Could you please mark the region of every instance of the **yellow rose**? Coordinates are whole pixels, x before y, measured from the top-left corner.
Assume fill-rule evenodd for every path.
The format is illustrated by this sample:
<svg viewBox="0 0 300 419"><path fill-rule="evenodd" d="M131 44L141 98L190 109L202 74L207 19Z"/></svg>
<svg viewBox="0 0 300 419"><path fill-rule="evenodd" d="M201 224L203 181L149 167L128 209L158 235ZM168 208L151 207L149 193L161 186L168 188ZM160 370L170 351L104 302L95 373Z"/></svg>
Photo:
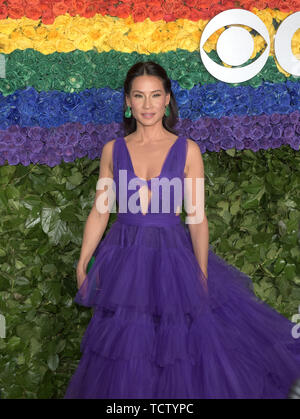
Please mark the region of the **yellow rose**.
<svg viewBox="0 0 300 419"><path fill-rule="evenodd" d="M14 43L5 35L0 34L0 52L3 53L9 53L13 51L14 47Z"/></svg>
<svg viewBox="0 0 300 419"><path fill-rule="evenodd" d="M52 44L54 43L48 41L44 39L43 39L39 41L34 41L33 45L34 49L46 55L56 52L56 46Z"/></svg>
<svg viewBox="0 0 300 419"><path fill-rule="evenodd" d="M24 37L33 39L36 38L37 35L35 29L31 26L25 26L22 28L22 32Z"/></svg>
<svg viewBox="0 0 300 419"><path fill-rule="evenodd" d="M3 34L9 35L14 31L15 31L18 26L18 21L10 18L7 19L4 19L0 20L0 33Z"/></svg>
<svg viewBox="0 0 300 419"><path fill-rule="evenodd" d="M73 41L84 36L84 32L77 27L76 27L73 25L72 25L67 28L66 27L65 33L65 37L70 40Z"/></svg>
<svg viewBox="0 0 300 419"><path fill-rule="evenodd" d="M48 34L48 29L44 26L40 26L36 28L36 33L39 37L40 39L42 38L46 38Z"/></svg>
<svg viewBox="0 0 300 419"><path fill-rule="evenodd" d="M87 36L85 37L80 38L82 39L78 39L74 41L74 46L75 44L76 49L81 49L79 50L87 51L91 49L93 49L93 43L92 39L91 39Z"/></svg>
<svg viewBox="0 0 300 419"><path fill-rule="evenodd" d="M52 39L53 40L49 40L48 43L47 50L50 51L52 51L48 53L53 53L57 51L56 49L57 47L56 45L58 40ZM44 51L40 51L43 52L44 54Z"/></svg>
<svg viewBox="0 0 300 419"><path fill-rule="evenodd" d="M24 38L18 39L17 44L15 44L15 49L19 49L24 50L29 48L33 48L33 44L32 40L28 39Z"/></svg>
<svg viewBox="0 0 300 419"><path fill-rule="evenodd" d="M48 35L47 37L49 41L59 38L59 33L55 30L57 29L53 28L49 30Z"/></svg>
<svg viewBox="0 0 300 419"><path fill-rule="evenodd" d="M66 39L58 39L55 43L56 51L59 52L70 52L76 49L76 48L73 42Z"/></svg>

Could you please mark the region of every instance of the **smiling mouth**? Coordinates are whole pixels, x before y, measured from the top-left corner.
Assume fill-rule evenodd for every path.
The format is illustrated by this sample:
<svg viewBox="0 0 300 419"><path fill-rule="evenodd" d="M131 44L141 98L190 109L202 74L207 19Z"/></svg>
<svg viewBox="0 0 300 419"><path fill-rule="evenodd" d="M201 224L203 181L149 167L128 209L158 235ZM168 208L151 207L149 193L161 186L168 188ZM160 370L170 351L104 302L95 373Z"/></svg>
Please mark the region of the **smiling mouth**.
<svg viewBox="0 0 300 419"><path fill-rule="evenodd" d="M154 113L142 113L142 116L148 118L150 118L154 116Z"/></svg>

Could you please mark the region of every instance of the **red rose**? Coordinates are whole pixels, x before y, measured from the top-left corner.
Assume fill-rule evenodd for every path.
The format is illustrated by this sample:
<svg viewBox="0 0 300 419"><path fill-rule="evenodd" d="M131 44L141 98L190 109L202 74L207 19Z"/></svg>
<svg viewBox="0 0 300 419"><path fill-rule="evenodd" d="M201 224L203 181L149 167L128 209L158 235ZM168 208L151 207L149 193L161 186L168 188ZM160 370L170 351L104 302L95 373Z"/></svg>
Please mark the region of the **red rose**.
<svg viewBox="0 0 300 419"><path fill-rule="evenodd" d="M156 11L161 10L162 10L162 2L157 0L152 0L148 2L147 1L147 6L148 8L152 8L156 10Z"/></svg>
<svg viewBox="0 0 300 419"><path fill-rule="evenodd" d="M180 18L185 19L189 19L190 11L191 10L187 7L182 7L178 13L176 14L179 14Z"/></svg>
<svg viewBox="0 0 300 419"><path fill-rule="evenodd" d="M164 19L164 15L162 9L160 8L153 8L149 9L148 7L148 12L149 18L153 21L163 20ZM175 20L173 18L173 15L170 15L171 19L169 21Z"/></svg>
<svg viewBox="0 0 300 419"><path fill-rule="evenodd" d="M94 2L87 2L85 9L81 15L87 18L91 18L91 17L95 16L95 15L98 11L98 5L96 1L92 1Z"/></svg>
<svg viewBox="0 0 300 419"><path fill-rule="evenodd" d="M25 0L23 3L26 10L26 7L30 6L34 6L40 8L40 2L41 4L40 0Z"/></svg>
<svg viewBox="0 0 300 419"><path fill-rule="evenodd" d="M123 3L115 7L113 6L107 7L107 14L111 15L112 16L117 16L121 18L127 18L131 13L131 8L130 4L127 4ZM104 13L104 9L102 13L103 15Z"/></svg>
<svg viewBox="0 0 300 419"><path fill-rule="evenodd" d="M106 9L107 6L106 6L105 2L101 1L96 1L96 13L98 13L99 15L99 13L103 14L103 13Z"/></svg>
<svg viewBox="0 0 300 419"><path fill-rule="evenodd" d="M19 7L15 6L13 7L9 7L8 10L8 17L12 18L13 19L19 19L23 17L24 15L24 7L22 6Z"/></svg>
<svg viewBox="0 0 300 419"><path fill-rule="evenodd" d="M64 0L64 2L67 6L68 8L68 12L71 16L82 15L82 14L84 11L86 6L86 2L83 0Z"/></svg>
<svg viewBox="0 0 300 419"><path fill-rule="evenodd" d="M258 10L262 10L266 8L268 6L267 1L263 0L257 0L255 4L255 6ZM251 9L253 4L254 3L251 3Z"/></svg>
<svg viewBox="0 0 300 419"><path fill-rule="evenodd" d="M55 17L51 9L46 9L48 10L43 10L42 15L42 21L45 25L49 25L54 23Z"/></svg>
<svg viewBox="0 0 300 419"><path fill-rule="evenodd" d="M60 2L57 2L52 5L52 9L53 13L55 16L64 15L68 10L68 6L62 1L58 1Z"/></svg>
<svg viewBox="0 0 300 419"><path fill-rule="evenodd" d="M167 13L169 14L163 14L163 20L166 22L170 22L176 20L176 17L171 13Z"/></svg>
<svg viewBox="0 0 300 419"><path fill-rule="evenodd" d="M285 2L280 2L279 6L280 11L284 12L289 13L292 11L299 9L299 1L287 1Z"/></svg>
<svg viewBox="0 0 300 419"><path fill-rule="evenodd" d="M135 1L131 3L133 3L133 9L145 8L146 7L145 0L133 0Z"/></svg>
<svg viewBox="0 0 300 419"><path fill-rule="evenodd" d="M52 5L52 2L47 0L40 0L40 7L44 9L47 8L49 9Z"/></svg>
<svg viewBox="0 0 300 419"><path fill-rule="evenodd" d="M226 10L236 8L241 8L240 6L236 6L236 1L234 0L227 0L226 3ZM223 5L221 4L217 4L218 6L222 6L221 7L220 11L224 11L224 3Z"/></svg>
<svg viewBox="0 0 300 419"><path fill-rule="evenodd" d="M185 0L185 5L191 8L197 8L199 3L199 1L197 0ZM200 4L199 8L202 6L203 8L203 4L201 5Z"/></svg>
<svg viewBox="0 0 300 419"><path fill-rule="evenodd" d="M74 9L75 1L73 0L64 0L64 2L68 8L68 10L72 9L73 7Z"/></svg>
<svg viewBox="0 0 300 419"><path fill-rule="evenodd" d="M201 19L202 19L203 14L202 10L198 10L194 8L192 10L191 8L188 19L193 21L197 21Z"/></svg>
<svg viewBox="0 0 300 419"><path fill-rule="evenodd" d="M268 3L268 7L271 9L280 8L278 7L279 3L279 0L269 0Z"/></svg>
<svg viewBox="0 0 300 419"><path fill-rule="evenodd" d="M86 5L86 2L83 0L77 0L75 1L75 5L74 7L76 8L77 12L77 14L82 15L84 13Z"/></svg>
<svg viewBox="0 0 300 419"><path fill-rule="evenodd" d="M3 3L0 7L0 19L6 19L8 15L7 6L4 4Z"/></svg>
<svg viewBox="0 0 300 419"><path fill-rule="evenodd" d="M299 4L299 0L291 0L288 2L290 7L290 11L295 11L293 12L299 11L300 6ZM277 2L277 6L274 7L280 8L280 2Z"/></svg>
<svg viewBox="0 0 300 419"><path fill-rule="evenodd" d="M210 19L211 19L215 16L223 11L224 11L224 7L220 4L212 4L209 9Z"/></svg>
<svg viewBox="0 0 300 419"><path fill-rule="evenodd" d="M8 8L14 8L14 7L18 8L22 6L23 6L23 1L21 0L8 0L7 3Z"/></svg>
<svg viewBox="0 0 300 419"><path fill-rule="evenodd" d="M173 10L173 7L171 3L164 3L161 5L163 12L166 14L164 15L172 14Z"/></svg>
<svg viewBox="0 0 300 419"><path fill-rule="evenodd" d="M147 12L145 7L140 7L136 8L136 6L132 11L132 15L135 22L142 22L148 17Z"/></svg>
<svg viewBox="0 0 300 419"><path fill-rule="evenodd" d="M27 4L25 7L25 16L30 19L36 20L40 19L40 18L42 14L41 8L34 5Z"/></svg>

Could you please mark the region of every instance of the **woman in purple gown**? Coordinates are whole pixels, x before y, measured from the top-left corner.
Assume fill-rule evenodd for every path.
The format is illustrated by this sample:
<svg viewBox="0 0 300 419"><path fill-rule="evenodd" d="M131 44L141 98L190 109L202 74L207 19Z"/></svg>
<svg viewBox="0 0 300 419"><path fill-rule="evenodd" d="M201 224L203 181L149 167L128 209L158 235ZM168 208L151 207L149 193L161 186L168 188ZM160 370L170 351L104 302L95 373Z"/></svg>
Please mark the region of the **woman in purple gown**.
<svg viewBox="0 0 300 419"><path fill-rule="evenodd" d="M141 62L134 65L128 72L124 87L125 130L128 138L121 136L106 143L101 154L99 179L111 179L118 207L117 218L102 241L101 238L106 228L112 206L105 200L107 211L101 211L100 198L106 188L97 186L95 202L86 224L80 258L77 268L78 290L74 302L87 307L94 307L93 315L81 342L82 357L76 370L71 378L64 398L286 398L291 385L300 377L300 341L292 332L294 324L256 296L250 278L215 254L210 247L207 219L204 211L200 222L183 223L180 216L183 199L191 199L195 210L187 213L191 219L204 208L204 199L196 201L196 179L204 179L203 162L198 144L184 135L178 135L173 128L177 119L177 108L170 81L162 67L152 62ZM87 264L93 255L96 259L86 275ZM187 187L184 179L192 179L192 187Z"/></svg>

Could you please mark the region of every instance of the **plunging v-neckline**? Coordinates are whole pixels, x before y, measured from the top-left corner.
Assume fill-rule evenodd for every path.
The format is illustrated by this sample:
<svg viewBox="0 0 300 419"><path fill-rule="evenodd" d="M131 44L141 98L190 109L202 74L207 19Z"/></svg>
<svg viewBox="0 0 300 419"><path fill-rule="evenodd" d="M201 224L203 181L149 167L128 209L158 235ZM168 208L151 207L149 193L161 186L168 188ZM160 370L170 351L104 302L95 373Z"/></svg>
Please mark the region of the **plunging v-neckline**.
<svg viewBox="0 0 300 419"><path fill-rule="evenodd" d="M135 176L137 178L148 183L151 182L152 179L156 179L162 176L163 173L168 159L171 152L173 148L178 141L180 137L179 135L172 145L169 149L160 171L159 175L156 176L149 179L144 179L138 176L137 175L134 168L133 164L126 141L124 135L122 138L126 149L130 164L132 172Z"/></svg>

